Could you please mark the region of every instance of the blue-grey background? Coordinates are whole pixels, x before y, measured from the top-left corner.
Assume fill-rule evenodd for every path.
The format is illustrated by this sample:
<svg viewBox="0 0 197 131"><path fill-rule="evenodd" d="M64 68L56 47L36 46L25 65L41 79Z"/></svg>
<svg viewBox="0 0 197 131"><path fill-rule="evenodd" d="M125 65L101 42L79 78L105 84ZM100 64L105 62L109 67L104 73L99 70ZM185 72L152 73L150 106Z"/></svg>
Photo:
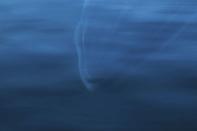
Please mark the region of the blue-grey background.
<svg viewBox="0 0 197 131"><path fill-rule="evenodd" d="M113 0L87 0L84 7L84 0L0 0L0 131L102 131L146 131L150 130L159 131L197 131L197 93L196 89L197 85L197 4L196 0ZM78 55L76 49L76 27L80 23L82 13L85 21L85 37L84 42L86 66L90 76L89 80L96 89L90 92L82 83L78 67ZM85 8L85 13L81 12Z"/></svg>

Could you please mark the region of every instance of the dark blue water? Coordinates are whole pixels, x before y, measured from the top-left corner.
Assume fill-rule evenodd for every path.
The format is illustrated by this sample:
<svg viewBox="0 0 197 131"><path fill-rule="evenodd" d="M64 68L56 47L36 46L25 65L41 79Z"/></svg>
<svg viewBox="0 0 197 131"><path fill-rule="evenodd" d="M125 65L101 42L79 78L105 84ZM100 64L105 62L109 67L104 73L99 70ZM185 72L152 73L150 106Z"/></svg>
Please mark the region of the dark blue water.
<svg viewBox="0 0 197 131"><path fill-rule="evenodd" d="M0 0L0 131L103 131L145 131L149 130L158 131L197 131L197 93L196 89L197 85L197 1L193 0L152 0L148 1L142 0L127 0L123 1L119 0L61 0Z"/></svg>

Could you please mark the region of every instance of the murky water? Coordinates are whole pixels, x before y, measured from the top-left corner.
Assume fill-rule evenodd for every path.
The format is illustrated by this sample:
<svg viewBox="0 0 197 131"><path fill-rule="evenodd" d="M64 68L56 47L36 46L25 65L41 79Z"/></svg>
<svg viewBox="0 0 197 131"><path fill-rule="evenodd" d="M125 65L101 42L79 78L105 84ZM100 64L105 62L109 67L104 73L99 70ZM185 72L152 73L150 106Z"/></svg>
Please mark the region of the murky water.
<svg viewBox="0 0 197 131"><path fill-rule="evenodd" d="M80 0L31 0L27 1L23 0L0 0L0 7L0 121L0 130L5 131L21 130L38 131L49 130L66 131L130 131L159 130L163 131L186 130L195 131L197 128L197 120L196 107L197 98L196 94L197 80L197 53L197 12L196 8L197 4L196 0L162 0L158 1L154 0L149 1L129 0L125 1L117 0L88 0L84 1Z"/></svg>

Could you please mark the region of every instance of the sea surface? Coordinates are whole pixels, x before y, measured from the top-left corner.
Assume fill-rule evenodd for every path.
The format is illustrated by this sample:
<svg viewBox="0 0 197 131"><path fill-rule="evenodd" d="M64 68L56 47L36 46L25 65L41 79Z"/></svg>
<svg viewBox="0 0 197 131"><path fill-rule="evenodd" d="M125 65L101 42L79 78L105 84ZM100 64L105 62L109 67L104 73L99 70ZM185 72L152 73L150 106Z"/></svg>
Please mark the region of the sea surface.
<svg viewBox="0 0 197 131"><path fill-rule="evenodd" d="M0 131L197 131L197 126L197 11L197 0L191 0L82 0L0 0Z"/></svg>

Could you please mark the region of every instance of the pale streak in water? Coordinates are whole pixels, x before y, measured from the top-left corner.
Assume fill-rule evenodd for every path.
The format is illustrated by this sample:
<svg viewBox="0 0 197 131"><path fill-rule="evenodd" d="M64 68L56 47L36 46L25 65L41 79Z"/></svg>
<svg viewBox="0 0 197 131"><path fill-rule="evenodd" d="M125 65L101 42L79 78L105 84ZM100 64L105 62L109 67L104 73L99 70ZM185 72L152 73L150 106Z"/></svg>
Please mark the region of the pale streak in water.
<svg viewBox="0 0 197 131"><path fill-rule="evenodd" d="M88 0L84 0L82 8L82 13L81 13L79 22L76 27L75 32L75 43L77 51L78 59L78 66L81 79L85 86L88 90L92 90L94 89L93 85L89 80L91 77L88 71L86 55L85 39L87 28L87 9L89 1ZM115 22L118 24L115 24L113 28L117 28L119 23L121 19L121 14L120 14L117 20L119 22ZM122 13L127 11L129 9L123 8Z"/></svg>
<svg viewBox="0 0 197 131"><path fill-rule="evenodd" d="M82 7L82 9L79 22L76 27L75 32L75 44L77 52L78 60L78 66L81 79L83 83L88 90L93 90L93 86L92 85L88 80L90 78L90 74L88 72L87 62L86 58L86 54L85 39L86 31L87 31L86 27L87 25L86 12L88 4L88 0L84 0Z"/></svg>
<svg viewBox="0 0 197 131"><path fill-rule="evenodd" d="M163 43L162 43L160 47L159 47L154 51L145 57L142 61L137 64L138 67L143 66L149 59L150 58L152 57L152 54L153 56L156 51L157 53L165 49L166 48L176 40L181 34L182 33L185 31L195 18L196 15L190 15L192 16L188 17L189 18L185 20L183 25L176 31L174 31L176 32L172 34L169 39L168 39ZM171 21L167 22L170 23L170 22Z"/></svg>

